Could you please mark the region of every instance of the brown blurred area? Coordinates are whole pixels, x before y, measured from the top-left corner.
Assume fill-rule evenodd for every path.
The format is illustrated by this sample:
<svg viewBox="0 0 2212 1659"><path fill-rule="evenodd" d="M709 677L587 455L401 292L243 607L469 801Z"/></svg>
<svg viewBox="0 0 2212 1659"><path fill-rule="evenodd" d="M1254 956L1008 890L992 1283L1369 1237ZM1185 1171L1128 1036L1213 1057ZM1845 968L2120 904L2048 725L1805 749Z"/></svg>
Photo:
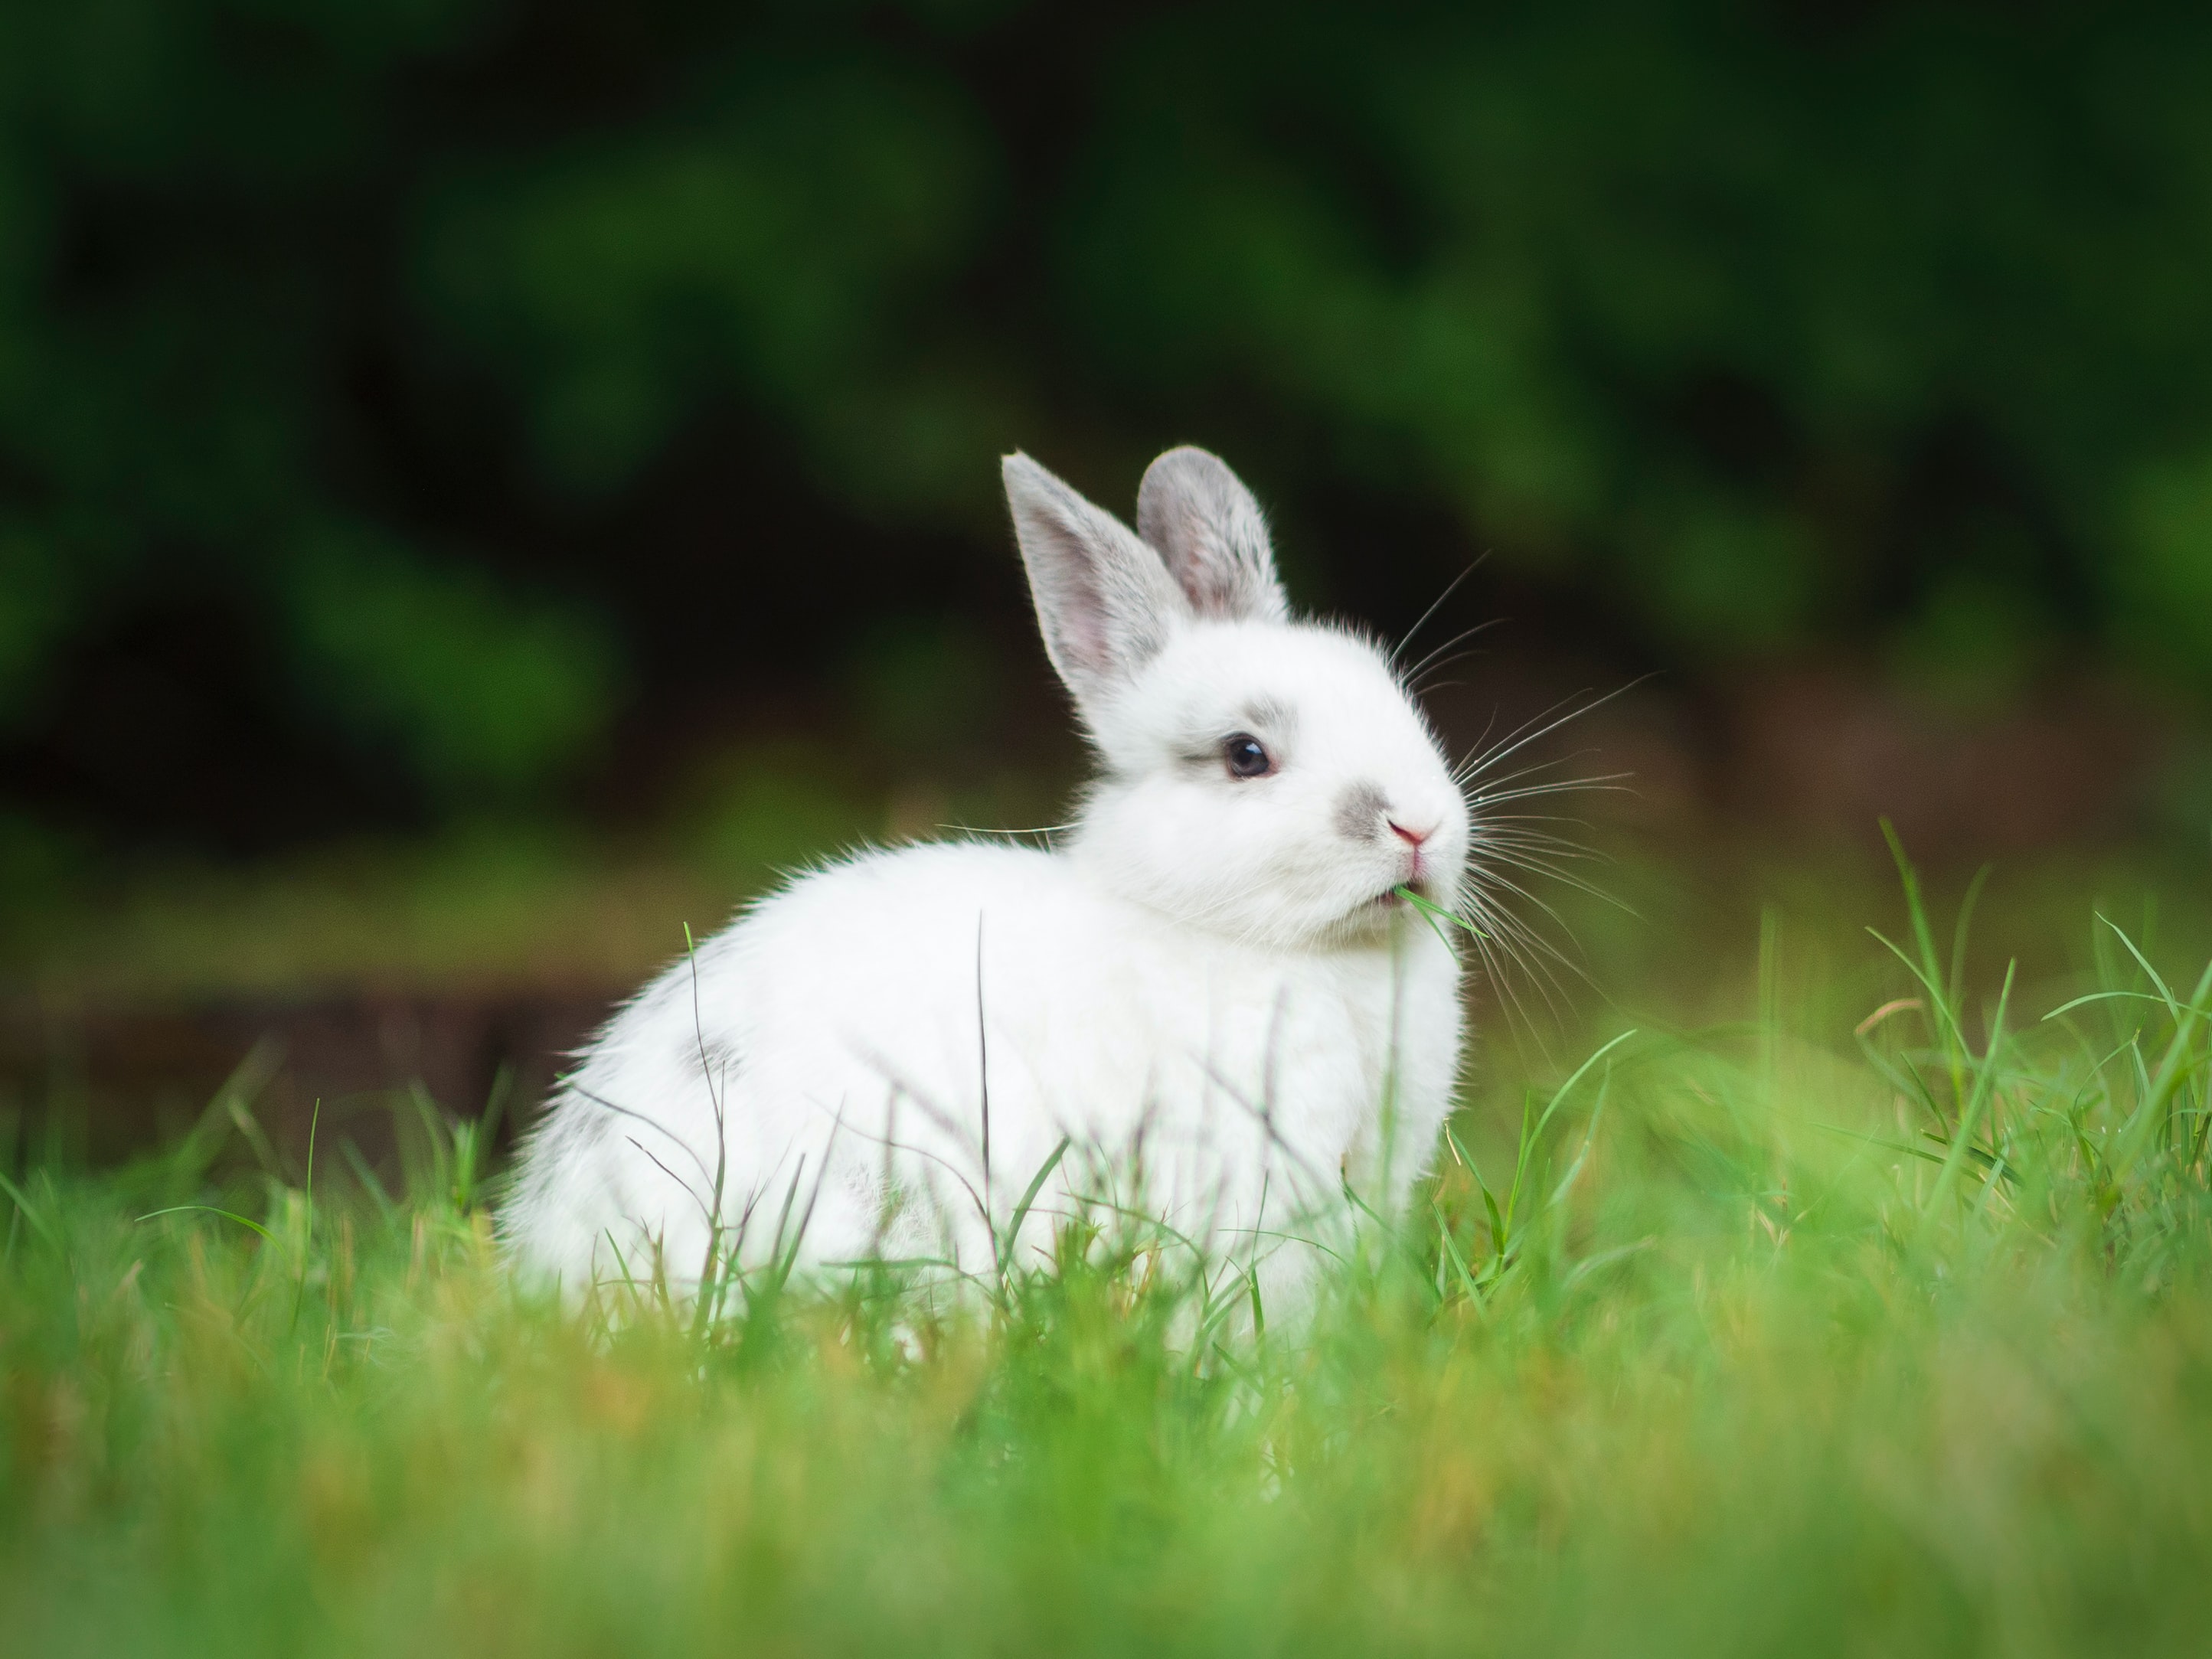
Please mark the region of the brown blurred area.
<svg viewBox="0 0 2212 1659"><path fill-rule="evenodd" d="M519 875L504 849L447 870L368 852L289 872L153 872L110 904L78 902L61 930L17 942L0 988L0 1113L94 1161L109 1162L180 1132L215 1101L235 1097L297 1155L316 1112L374 1156L386 1156L417 1097L470 1115L497 1101L511 1138L580 1043L635 985L769 881L780 858L858 840L921 837L963 825L1018 829L1048 824L1081 768L1056 688L1036 665L994 714L992 752L933 773L853 760L837 790L789 800L785 772L717 763L730 754L774 754L780 766L832 775L859 738L807 727L804 706L741 709L632 760L634 799L597 836L549 851ZM1453 665L1426 701L1452 751L1520 743L1498 769L1535 769L1516 784L1596 782L1513 806L1558 815L1557 831L1602 857L1571 872L1636 908L1626 915L1570 886L1521 871L1525 913L1573 961L1510 996L1478 977L1470 988L1480 1023L1548 1023L1553 1037L1607 1004L1666 1001L1668 976L1749 972L1759 908L1786 892L1815 928L1845 936L1894 909L1880 823L1887 819L1937 890L1953 891L1985 860L2012 872L2086 872L2178 848L2185 881L2188 850L2171 826L2203 754L2185 720L2117 680L2084 676L1996 702L1911 690L1845 662L1796 659L1696 691L1620 675L1566 649L1500 650ZM696 821L720 787L799 818L798 842L775 853L717 857Z"/></svg>

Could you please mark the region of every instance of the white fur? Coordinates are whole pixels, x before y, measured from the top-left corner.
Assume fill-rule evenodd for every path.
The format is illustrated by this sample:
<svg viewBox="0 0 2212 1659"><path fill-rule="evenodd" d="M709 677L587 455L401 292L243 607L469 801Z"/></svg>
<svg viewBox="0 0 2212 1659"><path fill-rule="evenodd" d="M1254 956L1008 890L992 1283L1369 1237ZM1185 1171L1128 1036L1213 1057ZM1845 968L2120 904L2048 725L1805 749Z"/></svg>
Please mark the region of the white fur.
<svg viewBox="0 0 2212 1659"><path fill-rule="evenodd" d="M873 1257L950 1256L969 1272L991 1267L994 1238L1063 1137L1073 1145L1036 1201L1021 1248L1104 1188L1238 1263L1260 1260L1271 1297L1293 1297L1313 1253L1280 1241L1340 1224L1346 1179L1377 1206L1398 1203L1431 1153L1455 1080L1462 1025L1456 954L1419 916L1377 897L1416 874L1414 849L1391 825L1421 833L1418 878L1441 904L1455 899L1470 838L1469 815L1432 734L1379 651L1346 631L1288 620L1257 506L1224 465L1187 448L1156 461L1139 498L1149 544L1021 455L1006 461L1007 491L1048 644L1103 763L1070 837L1054 852L960 842L867 853L799 878L668 969L613 1018L580 1059L528 1146L501 1229L520 1262L571 1285L660 1261L679 1284L701 1271L718 1167L724 1220L750 1263L798 1239L800 1266ZM1221 746L1235 732L1259 737L1277 763L1269 776L1231 776Z"/></svg>

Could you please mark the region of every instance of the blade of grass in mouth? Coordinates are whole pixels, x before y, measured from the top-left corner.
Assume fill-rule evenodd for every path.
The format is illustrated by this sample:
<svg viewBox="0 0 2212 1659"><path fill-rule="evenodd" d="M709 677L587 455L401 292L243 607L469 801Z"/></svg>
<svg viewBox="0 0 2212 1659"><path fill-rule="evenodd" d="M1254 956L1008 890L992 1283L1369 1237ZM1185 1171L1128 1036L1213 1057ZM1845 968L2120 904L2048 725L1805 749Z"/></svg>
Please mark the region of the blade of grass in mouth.
<svg viewBox="0 0 2212 1659"><path fill-rule="evenodd" d="M1401 884L1393 890L1395 895L1414 907L1435 927L1438 921L1448 921L1478 938L1489 939L1488 935L1452 910L1437 905L1416 892L1409 886ZM1439 938L1445 937L1438 928Z"/></svg>

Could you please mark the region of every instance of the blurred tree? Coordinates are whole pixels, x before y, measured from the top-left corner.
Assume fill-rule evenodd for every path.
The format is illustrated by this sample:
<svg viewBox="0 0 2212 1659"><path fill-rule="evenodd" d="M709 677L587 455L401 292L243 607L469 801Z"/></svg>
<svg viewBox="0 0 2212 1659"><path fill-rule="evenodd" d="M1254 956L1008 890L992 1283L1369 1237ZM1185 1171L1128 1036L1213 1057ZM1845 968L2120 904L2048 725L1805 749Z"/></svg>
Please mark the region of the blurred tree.
<svg viewBox="0 0 2212 1659"><path fill-rule="evenodd" d="M1430 588L1478 545L1670 660L1702 665L1822 638L2010 662L2034 639L2100 648L2212 686L2211 13L2172 0L2088 7L1722 1L1053 7L1001 0L704 7L678 0L88 0L0 10L0 740L27 754L129 617L229 612L266 648L270 721L442 803L527 795L590 753L627 693L809 660L959 586L1008 605L989 458L1018 442L1104 488L1166 441L1212 441L1263 483L1293 525L1328 495L1398 505L1453 532L1386 553ZM1381 549L1297 550L1323 590Z"/></svg>

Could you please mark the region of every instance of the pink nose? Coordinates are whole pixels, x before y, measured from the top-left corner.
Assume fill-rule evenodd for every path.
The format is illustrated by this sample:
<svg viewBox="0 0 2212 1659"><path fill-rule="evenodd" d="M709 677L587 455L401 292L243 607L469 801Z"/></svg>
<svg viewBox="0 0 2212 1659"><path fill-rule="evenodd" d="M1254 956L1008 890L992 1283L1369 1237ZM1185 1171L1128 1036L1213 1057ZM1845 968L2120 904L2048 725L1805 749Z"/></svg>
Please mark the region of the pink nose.
<svg viewBox="0 0 2212 1659"><path fill-rule="evenodd" d="M1391 819L1389 826L1395 835L1417 850L1435 833L1435 826L1424 830L1414 830Z"/></svg>

